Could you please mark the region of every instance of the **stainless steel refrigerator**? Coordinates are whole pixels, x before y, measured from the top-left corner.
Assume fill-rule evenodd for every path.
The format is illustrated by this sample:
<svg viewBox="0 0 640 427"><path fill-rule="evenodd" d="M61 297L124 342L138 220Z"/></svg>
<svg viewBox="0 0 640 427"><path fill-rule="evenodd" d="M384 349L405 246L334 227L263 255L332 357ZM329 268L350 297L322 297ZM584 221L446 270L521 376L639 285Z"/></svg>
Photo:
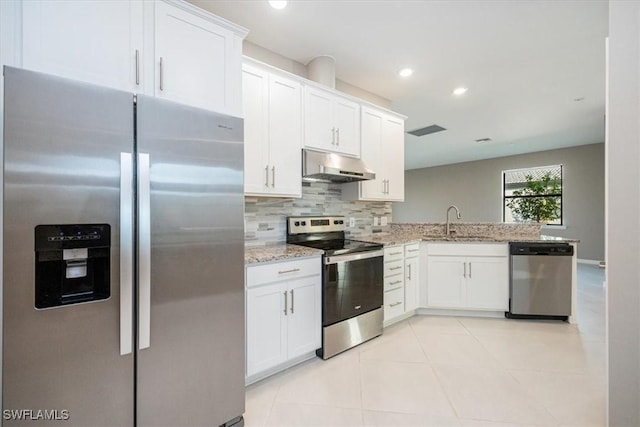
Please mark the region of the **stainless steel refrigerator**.
<svg viewBox="0 0 640 427"><path fill-rule="evenodd" d="M174 103L9 67L4 68L4 170L3 425L130 426L211 426L243 424L244 399L243 120Z"/></svg>

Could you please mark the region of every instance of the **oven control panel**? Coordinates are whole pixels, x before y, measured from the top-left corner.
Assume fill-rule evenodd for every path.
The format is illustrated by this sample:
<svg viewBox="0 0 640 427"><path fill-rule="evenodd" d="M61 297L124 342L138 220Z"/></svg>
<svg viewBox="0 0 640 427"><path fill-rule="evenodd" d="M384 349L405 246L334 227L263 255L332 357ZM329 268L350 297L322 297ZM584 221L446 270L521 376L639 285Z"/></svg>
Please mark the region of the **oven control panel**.
<svg viewBox="0 0 640 427"><path fill-rule="evenodd" d="M299 217L291 217L287 218L287 226L288 234L295 234L312 233L325 232L344 231L346 227L345 218L344 216L303 216Z"/></svg>

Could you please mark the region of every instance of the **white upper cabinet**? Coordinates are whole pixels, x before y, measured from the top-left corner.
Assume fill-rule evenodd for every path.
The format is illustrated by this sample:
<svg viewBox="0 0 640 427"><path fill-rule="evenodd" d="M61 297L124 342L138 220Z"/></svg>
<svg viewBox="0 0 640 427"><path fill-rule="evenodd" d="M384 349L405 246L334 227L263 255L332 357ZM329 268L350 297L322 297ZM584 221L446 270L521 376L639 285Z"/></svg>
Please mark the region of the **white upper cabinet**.
<svg viewBox="0 0 640 427"><path fill-rule="evenodd" d="M404 118L386 111L363 105L361 118L362 130L362 153L361 158L370 169L377 175L374 180L343 184L343 198L347 200L369 200L392 201L404 201Z"/></svg>
<svg viewBox="0 0 640 427"><path fill-rule="evenodd" d="M305 128L304 147L330 152L334 152L360 158L360 105L348 99L313 86L305 86Z"/></svg>
<svg viewBox="0 0 640 427"><path fill-rule="evenodd" d="M299 82L264 68L248 64L243 64L243 113L245 121L245 194L268 196L291 197L301 197L301 191L302 90Z"/></svg>
<svg viewBox="0 0 640 427"><path fill-rule="evenodd" d="M24 68L127 91L147 94L222 113L238 116L242 114L241 75L242 40L246 34L246 30L200 9L186 2L170 0L143 1L139 0L99 0L93 1L71 0L65 1L31 0L22 2L22 55Z"/></svg>
<svg viewBox="0 0 640 427"><path fill-rule="evenodd" d="M23 2L23 68L128 91L140 91L142 86L143 14L143 5L141 1L114 0L94 1L39 1L34 0Z"/></svg>
<svg viewBox="0 0 640 427"><path fill-rule="evenodd" d="M233 32L220 19L195 9L188 4L156 2L155 11L155 95L164 98L206 109L233 115L240 116L242 111L241 98L242 35Z"/></svg>

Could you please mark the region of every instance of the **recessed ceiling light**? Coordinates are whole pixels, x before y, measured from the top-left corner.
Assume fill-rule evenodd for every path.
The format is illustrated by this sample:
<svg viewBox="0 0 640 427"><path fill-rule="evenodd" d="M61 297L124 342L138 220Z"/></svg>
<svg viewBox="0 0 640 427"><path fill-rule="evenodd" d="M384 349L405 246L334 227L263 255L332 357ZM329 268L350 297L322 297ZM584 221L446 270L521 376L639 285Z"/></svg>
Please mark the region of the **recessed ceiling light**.
<svg viewBox="0 0 640 427"><path fill-rule="evenodd" d="M453 93L454 95L458 95L458 96L463 94L467 92L468 90L468 88L466 87L459 87L455 89L454 88Z"/></svg>
<svg viewBox="0 0 640 427"><path fill-rule="evenodd" d="M404 68L399 71L399 76L404 78L408 77L412 75L414 71L410 68Z"/></svg>
<svg viewBox="0 0 640 427"><path fill-rule="evenodd" d="M285 0L270 0L269 2L270 6L274 8L275 9L284 9L287 5L288 2Z"/></svg>

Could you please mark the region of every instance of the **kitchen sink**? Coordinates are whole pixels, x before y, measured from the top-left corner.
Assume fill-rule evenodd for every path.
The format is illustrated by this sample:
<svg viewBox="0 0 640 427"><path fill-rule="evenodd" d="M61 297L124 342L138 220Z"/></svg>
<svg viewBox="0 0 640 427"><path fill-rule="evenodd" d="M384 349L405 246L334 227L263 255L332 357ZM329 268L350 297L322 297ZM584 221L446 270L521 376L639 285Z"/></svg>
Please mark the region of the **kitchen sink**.
<svg viewBox="0 0 640 427"><path fill-rule="evenodd" d="M481 235L469 235L455 234L448 236L443 234L433 235L428 234L421 236L426 240L431 240L454 241L496 241L495 237L491 236Z"/></svg>

